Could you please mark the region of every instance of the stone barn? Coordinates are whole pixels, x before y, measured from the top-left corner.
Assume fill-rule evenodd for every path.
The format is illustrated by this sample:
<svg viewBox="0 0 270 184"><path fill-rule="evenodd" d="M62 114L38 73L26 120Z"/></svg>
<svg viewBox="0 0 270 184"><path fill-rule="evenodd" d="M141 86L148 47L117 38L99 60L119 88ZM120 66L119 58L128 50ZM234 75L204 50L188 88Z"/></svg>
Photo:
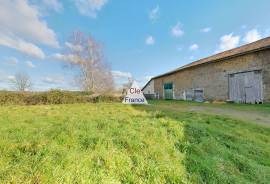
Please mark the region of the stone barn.
<svg viewBox="0 0 270 184"><path fill-rule="evenodd" d="M200 101L210 101L214 100L229 101L240 103L259 103L270 102L270 37L264 39L230 50L205 58L199 60L158 76L152 78L142 89L146 97L149 96L162 99L176 99Z"/></svg>

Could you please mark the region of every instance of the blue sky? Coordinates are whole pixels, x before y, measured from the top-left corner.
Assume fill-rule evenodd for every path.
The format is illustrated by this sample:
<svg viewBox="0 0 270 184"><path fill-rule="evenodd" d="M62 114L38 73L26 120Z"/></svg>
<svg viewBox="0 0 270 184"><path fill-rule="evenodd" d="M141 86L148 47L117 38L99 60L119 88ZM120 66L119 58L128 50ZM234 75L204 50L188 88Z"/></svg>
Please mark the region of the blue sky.
<svg viewBox="0 0 270 184"><path fill-rule="evenodd" d="M0 89L10 89L9 81L13 78L16 72L21 71L27 72L33 81L33 90L46 90L51 88L72 89L77 89L73 82L74 72L63 67L66 62L60 59L63 58L67 40L73 31L79 30L87 34L91 34L98 42L102 43L106 60L111 66L117 84L119 85L127 80L131 76L142 85L151 77L168 71L201 58L270 36L269 8L270 0L226 0L222 1L210 0L201 1L197 0L182 1L178 0L162 1L146 0L64 0L9 0L11 1L0 1Z"/></svg>

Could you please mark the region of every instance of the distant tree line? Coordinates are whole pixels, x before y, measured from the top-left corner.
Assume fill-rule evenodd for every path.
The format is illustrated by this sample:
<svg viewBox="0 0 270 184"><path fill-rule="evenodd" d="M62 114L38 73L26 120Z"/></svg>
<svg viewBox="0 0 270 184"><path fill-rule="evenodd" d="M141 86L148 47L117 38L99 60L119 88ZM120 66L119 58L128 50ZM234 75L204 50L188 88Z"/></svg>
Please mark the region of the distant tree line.
<svg viewBox="0 0 270 184"><path fill-rule="evenodd" d="M73 91L51 90L43 92L26 92L4 91L0 91L0 105L31 105L52 104L62 104L83 103L95 103L104 101L105 102L109 102L120 101L122 97L121 96L109 95L105 94L99 95L93 95L91 92Z"/></svg>

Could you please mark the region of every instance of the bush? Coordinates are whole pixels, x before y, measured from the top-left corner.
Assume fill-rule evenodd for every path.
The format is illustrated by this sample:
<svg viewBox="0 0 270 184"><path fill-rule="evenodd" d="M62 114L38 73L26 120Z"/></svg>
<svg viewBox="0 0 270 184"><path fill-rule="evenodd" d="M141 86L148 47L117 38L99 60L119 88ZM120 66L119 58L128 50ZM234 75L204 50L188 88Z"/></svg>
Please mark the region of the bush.
<svg viewBox="0 0 270 184"><path fill-rule="evenodd" d="M91 103L104 102L113 102L120 101L122 97L118 97L111 95L99 95L91 96L91 92L77 92L79 91L73 92L69 91L53 90L49 90L51 91L43 92L16 92L4 91L0 91L0 105L28 105L49 104L62 104L83 103L88 103L93 102Z"/></svg>
<svg viewBox="0 0 270 184"><path fill-rule="evenodd" d="M20 93L10 92L6 91L2 91L1 93L0 91L0 105L4 105L5 104L9 105L14 104L23 104L24 94Z"/></svg>
<svg viewBox="0 0 270 184"><path fill-rule="evenodd" d="M23 99L23 103L24 101L23 106L24 104L27 105L33 105L42 104L46 104L47 100L47 95L44 93L34 93L30 94L26 94Z"/></svg>

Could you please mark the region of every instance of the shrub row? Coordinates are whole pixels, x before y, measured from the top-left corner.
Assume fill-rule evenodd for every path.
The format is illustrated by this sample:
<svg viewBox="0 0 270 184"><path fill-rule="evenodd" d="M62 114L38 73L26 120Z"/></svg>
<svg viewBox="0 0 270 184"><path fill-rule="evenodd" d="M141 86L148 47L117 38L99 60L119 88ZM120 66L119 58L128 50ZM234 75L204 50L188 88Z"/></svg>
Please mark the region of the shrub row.
<svg viewBox="0 0 270 184"><path fill-rule="evenodd" d="M16 92L4 91L0 91L0 105L28 105L49 104L62 104L83 103L87 103L108 102L113 102L120 101L122 97L119 97L111 95L91 95L91 93L87 92L73 92L69 91L53 90L49 90L51 91L43 92Z"/></svg>

